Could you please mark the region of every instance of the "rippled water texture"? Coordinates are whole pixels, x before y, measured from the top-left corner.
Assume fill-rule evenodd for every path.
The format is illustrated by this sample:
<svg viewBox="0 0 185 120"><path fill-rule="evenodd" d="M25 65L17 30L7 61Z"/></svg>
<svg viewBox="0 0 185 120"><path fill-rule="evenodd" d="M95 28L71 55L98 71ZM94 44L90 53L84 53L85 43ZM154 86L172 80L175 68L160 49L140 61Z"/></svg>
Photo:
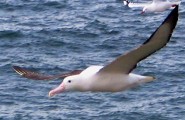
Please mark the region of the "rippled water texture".
<svg viewBox="0 0 185 120"><path fill-rule="evenodd" d="M11 65L17 65L46 74L55 74L68 71L75 69L83 69L91 65L105 65L123 53L143 43L162 22L171 10L160 13L140 15L140 9L130 9L124 6L121 0L1 0L0 3L0 92L0 120L68 120L122 120L185 120L185 54L185 25L184 21L185 15L185 5L183 1L180 7L180 14L178 24L170 41L165 48L143 61L139 63L138 67L132 72L144 75L152 75L156 77L156 81L126 91L115 93L96 93L88 92L82 93L78 92L61 94L52 98L48 98L48 92L53 88L60 84L62 80L46 81L39 81L29 80L21 77L11 69Z"/></svg>

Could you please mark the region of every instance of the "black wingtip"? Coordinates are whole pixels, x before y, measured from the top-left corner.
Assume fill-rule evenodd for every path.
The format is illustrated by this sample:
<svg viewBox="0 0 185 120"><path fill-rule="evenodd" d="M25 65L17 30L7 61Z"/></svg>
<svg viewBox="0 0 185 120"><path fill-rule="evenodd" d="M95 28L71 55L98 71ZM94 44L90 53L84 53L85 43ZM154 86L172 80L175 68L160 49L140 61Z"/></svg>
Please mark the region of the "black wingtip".
<svg viewBox="0 0 185 120"><path fill-rule="evenodd" d="M13 65L12 67L15 71L15 69L19 69L21 67Z"/></svg>
<svg viewBox="0 0 185 120"><path fill-rule="evenodd" d="M122 1L124 2L124 6L125 4L127 7L130 2L127 0Z"/></svg>
<svg viewBox="0 0 185 120"><path fill-rule="evenodd" d="M171 12L163 22L162 24L164 24L166 22L172 22L174 27L174 29L178 20L178 17L179 13L178 12L179 6L177 5Z"/></svg>
<svg viewBox="0 0 185 120"><path fill-rule="evenodd" d="M17 66L12 66L13 70L17 73L22 76L22 75L25 73L21 72L21 67Z"/></svg>
<svg viewBox="0 0 185 120"><path fill-rule="evenodd" d="M178 12L179 6L177 5L170 13L162 23L159 27L160 29L160 26L164 25L163 24L167 23L171 24L171 31L172 29L171 33L172 33L177 23L179 14ZM150 36L150 38L148 40L143 43L143 44L147 44L151 39L155 33L158 29Z"/></svg>
<svg viewBox="0 0 185 120"><path fill-rule="evenodd" d="M18 66L12 66L13 70L20 75L26 78L34 80L49 80L55 78L52 76L50 76L46 75L48 76L40 74L29 70L27 70Z"/></svg>
<svg viewBox="0 0 185 120"><path fill-rule="evenodd" d="M15 69L15 71L20 69L22 67L16 66L13 65L12 67L14 71Z"/></svg>

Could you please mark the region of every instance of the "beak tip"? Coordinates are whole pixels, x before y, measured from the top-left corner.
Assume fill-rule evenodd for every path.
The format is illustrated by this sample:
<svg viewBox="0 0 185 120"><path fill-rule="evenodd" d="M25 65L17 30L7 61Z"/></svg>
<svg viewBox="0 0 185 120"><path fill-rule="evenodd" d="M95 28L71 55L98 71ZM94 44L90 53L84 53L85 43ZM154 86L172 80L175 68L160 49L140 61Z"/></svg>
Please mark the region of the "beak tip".
<svg viewBox="0 0 185 120"><path fill-rule="evenodd" d="M50 98L54 96L54 95L51 90L48 95Z"/></svg>
<svg viewBox="0 0 185 120"><path fill-rule="evenodd" d="M63 84L61 85L56 88L52 90L48 93L48 96L51 97L55 96L55 95L60 93L64 91L65 89L64 85Z"/></svg>

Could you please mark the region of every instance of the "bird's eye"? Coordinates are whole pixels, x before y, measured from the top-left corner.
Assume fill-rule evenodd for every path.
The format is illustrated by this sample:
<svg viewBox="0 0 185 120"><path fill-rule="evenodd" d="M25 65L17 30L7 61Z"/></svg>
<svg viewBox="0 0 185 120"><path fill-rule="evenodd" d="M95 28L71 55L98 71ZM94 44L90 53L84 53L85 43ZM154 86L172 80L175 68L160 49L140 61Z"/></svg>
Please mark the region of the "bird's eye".
<svg viewBox="0 0 185 120"><path fill-rule="evenodd" d="M68 80L68 83L71 83L71 80Z"/></svg>

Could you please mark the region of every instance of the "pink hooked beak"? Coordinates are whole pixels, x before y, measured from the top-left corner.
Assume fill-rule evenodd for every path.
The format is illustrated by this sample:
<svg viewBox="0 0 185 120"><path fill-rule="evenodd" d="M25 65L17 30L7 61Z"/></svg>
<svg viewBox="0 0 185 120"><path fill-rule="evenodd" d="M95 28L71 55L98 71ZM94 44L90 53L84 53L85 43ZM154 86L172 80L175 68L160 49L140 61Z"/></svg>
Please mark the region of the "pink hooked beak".
<svg viewBox="0 0 185 120"><path fill-rule="evenodd" d="M53 97L53 96L62 92L65 90L65 86L63 82L62 84L61 84L56 88L54 89L49 92L49 97Z"/></svg>
<svg viewBox="0 0 185 120"><path fill-rule="evenodd" d="M142 11L141 14L144 14L145 12L146 11Z"/></svg>

